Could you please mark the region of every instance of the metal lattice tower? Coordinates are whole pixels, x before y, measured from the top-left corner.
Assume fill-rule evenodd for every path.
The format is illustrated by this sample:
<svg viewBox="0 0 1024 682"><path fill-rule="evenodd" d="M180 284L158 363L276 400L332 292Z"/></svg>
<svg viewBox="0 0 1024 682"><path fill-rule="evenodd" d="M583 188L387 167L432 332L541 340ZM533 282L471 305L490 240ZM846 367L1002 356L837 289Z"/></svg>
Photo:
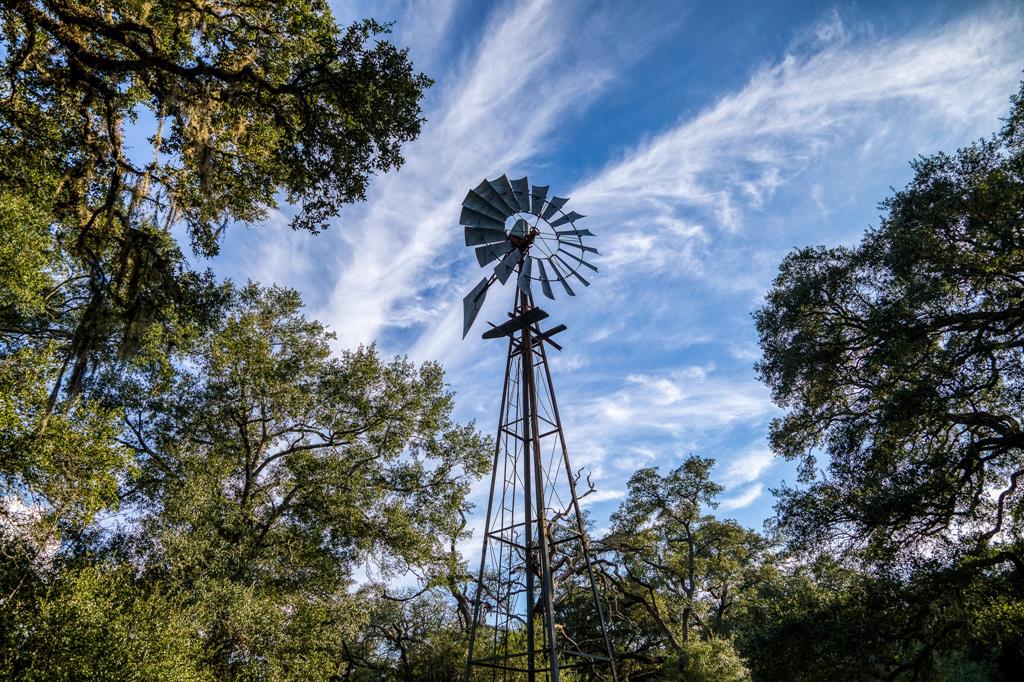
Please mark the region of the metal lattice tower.
<svg viewBox="0 0 1024 682"><path fill-rule="evenodd" d="M546 201L547 187L530 187L526 178L512 182L504 176L495 181L485 181L467 195L461 219L469 246L484 244L475 251L482 267L497 259L493 275L481 281L464 300L466 334L481 307L486 291L496 279L504 283L514 273L518 279L511 319L483 334L488 339L508 338L508 349L481 558L474 599L465 679L559 681L561 670L576 670L589 679L617 679L605 610L595 579L580 501L595 488L571 465L548 362L547 346L562 349L551 337L565 329L563 324L544 330L540 325L549 315L534 305L530 283L537 280L546 296L553 298L550 282L558 280L569 295L575 295L567 281L570 276L590 285L567 261L572 258L596 272L595 267L564 247L597 253L581 241L592 233L573 224L585 216L560 211L567 200L556 197Z"/></svg>

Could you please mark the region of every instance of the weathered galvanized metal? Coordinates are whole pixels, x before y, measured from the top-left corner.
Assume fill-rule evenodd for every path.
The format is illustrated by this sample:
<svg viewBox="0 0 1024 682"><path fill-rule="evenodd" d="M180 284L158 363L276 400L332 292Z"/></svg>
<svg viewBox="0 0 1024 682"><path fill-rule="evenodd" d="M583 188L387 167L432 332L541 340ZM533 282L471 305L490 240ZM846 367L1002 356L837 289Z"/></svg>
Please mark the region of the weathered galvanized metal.
<svg viewBox="0 0 1024 682"><path fill-rule="evenodd" d="M575 224L583 215L561 210L569 199L548 196L549 186L531 186L526 177L510 181L505 175L495 180L485 180L467 194L461 218L466 230L466 244L474 247L481 268L497 261L491 274L480 281L464 299L464 335L468 333L483 304L487 292L494 282L505 283L516 273L516 292L510 319L482 334L485 339L508 338L508 351L481 558L472 605L472 619L465 675L468 682L474 667L492 670L492 679L558 682L561 670L576 669L590 679L618 680L604 606L598 591L579 499L594 491L589 481L582 497L577 489L581 474L571 466L547 357L547 346L562 350L552 337L566 329L565 325L540 328L548 313L533 305L532 282L539 281L545 297L555 299L551 283L557 279L568 296L576 296L567 280L572 277L589 286L578 268L598 269L582 257L597 250L583 244L583 238L595 235ZM575 630L556 607L571 593L590 602L593 613L580 619ZM500 216L509 227L499 235L492 222Z"/></svg>
<svg viewBox="0 0 1024 682"><path fill-rule="evenodd" d="M488 278L483 278L463 300L464 308L464 327L468 328L476 317L483 305L485 292L488 285Z"/></svg>
<svg viewBox="0 0 1024 682"><path fill-rule="evenodd" d="M596 272L597 267L582 257L586 253L598 254L598 250L583 243L583 238L595 236L588 230L575 224L586 216L574 211L563 212L568 198L553 196L548 200L549 186L530 185L527 177L511 180L505 174L494 180L484 180L468 192L462 204L460 224L464 226L465 244L474 248L477 261L481 267L493 266L492 274L482 288L478 284L463 301L465 310L463 337L467 334L480 310L490 287L496 281L504 285L514 272L519 272L516 281L518 289L530 295L533 282L540 282L543 294L549 298L555 298L551 283L557 279L569 297L575 295L567 280L573 276L585 286L590 286L588 280L579 274L579 268L585 267Z"/></svg>

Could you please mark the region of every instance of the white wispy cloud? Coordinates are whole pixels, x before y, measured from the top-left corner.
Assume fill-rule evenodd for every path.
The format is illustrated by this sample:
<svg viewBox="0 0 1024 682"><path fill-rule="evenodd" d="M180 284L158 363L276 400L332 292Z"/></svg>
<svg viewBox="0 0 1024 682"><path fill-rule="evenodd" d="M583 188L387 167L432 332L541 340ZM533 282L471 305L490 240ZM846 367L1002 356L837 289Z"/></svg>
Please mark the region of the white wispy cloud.
<svg viewBox="0 0 1024 682"><path fill-rule="evenodd" d="M734 429L744 432L764 425L777 411L768 398L767 390L758 383L721 372L710 366L691 366L669 371L631 374L617 381L605 379L612 389L574 386L570 394L561 393L569 406L562 412L573 465L586 467L599 491L622 489L630 475L640 466L657 466L666 471L675 467L689 453L720 455L710 444L720 443L722 432Z"/></svg>
<svg viewBox="0 0 1024 682"><path fill-rule="evenodd" d="M758 480L775 462L775 456L770 450L762 445L758 445L751 449L726 462L718 481L730 489L740 485Z"/></svg>
<svg viewBox="0 0 1024 682"><path fill-rule="evenodd" d="M774 412L765 388L752 380L742 380L716 371L715 366L691 366L664 372L628 375L619 389L583 407L582 414L596 414L605 428L620 433L641 433L664 432L682 435L689 431L693 434L739 422L746 423L762 422Z"/></svg>
<svg viewBox="0 0 1024 682"><path fill-rule="evenodd" d="M791 178L829 153L849 145L869 146L894 133L886 124L891 117L914 118L917 133L900 125L896 135L919 134L926 145L930 131L954 128L1001 113L1020 71L1024 26L1020 13L1001 11L968 18L925 34L880 39L851 37L835 13L813 33L815 39L756 72L743 89L724 96L693 119L686 120L641 145L576 188L572 196L595 216L594 224L616 234L614 245L626 248L605 263L615 277L631 267L647 272L664 264L726 284L731 280L692 256L691 249L706 246L710 234L704 229L688 233L662 227L680 224L708 223L724 234L744 229L747 211L757 209ZM643 243L674 243L679 257L664 263L651 259Z"/></svg>
<svg viewBox="0 0 1024 682"><path fill-rule="evenodd" d="M606 489L602 490L596 490L580 498L580 506L584 507L603 502L618 500L625 497L625 491L616 489Z"/></svg>
<svg viewBox="0 0 1024 682"><path fill-rule="evenodd" d="M719 509L723 511L733 511L745 508L752 504L764 493L764 485L761 483L754 483L735 496L729 497L722 500L719 505Z"/></svg>

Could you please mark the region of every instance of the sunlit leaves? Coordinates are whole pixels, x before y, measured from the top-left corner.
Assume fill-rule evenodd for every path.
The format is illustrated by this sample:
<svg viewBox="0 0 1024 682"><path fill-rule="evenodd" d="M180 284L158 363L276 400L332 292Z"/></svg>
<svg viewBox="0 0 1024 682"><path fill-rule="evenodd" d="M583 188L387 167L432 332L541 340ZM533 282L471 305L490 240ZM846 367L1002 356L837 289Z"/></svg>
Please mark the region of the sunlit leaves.
<svg viewBox="0 0 1024 682"><path fill-rule="evenodd" d="M452 400L436 364L418 366L402 358L384 362L372 347L331 354L331 336L320 323L306 320L300 313L301 302L294 291L251 285L235 293L226 315L202 340L196 352L183 357L176 379L164 392L144 400L126 416L141 472L127 499L141 514L131 546L149 570L199 598L207 615L210 645L224 650L222 664L239 671L250 665L239 643L265 628L268 637L289 637L295 622L287 613L242 637L232 619L249 617L230 606L224 612L208 610L235 592L270 611L252 611L252 617L268 617L286 603L299 614L321 600L342 599L361 565L392 577L414 568L426 575L444 555L443 538L460 536L469 483L487 466L487 443L472 428L451 421ZM340 606L323 605L326 621L344 617Z"/></svg>

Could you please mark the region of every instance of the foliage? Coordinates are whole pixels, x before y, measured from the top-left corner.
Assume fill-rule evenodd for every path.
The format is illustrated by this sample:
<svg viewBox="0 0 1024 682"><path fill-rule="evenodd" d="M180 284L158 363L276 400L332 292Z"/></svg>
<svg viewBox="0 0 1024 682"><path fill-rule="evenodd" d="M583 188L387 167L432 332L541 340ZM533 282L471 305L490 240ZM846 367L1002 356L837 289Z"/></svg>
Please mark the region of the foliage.
<svg viewBox="0 0 1024 682"><path fill-rule="evenodd" d="M50 259L51 239L45 214L26 198L6 189L0 189L0 322L0 334L8 333L13 328L26 324L27 320L44 312L46 308L48 290L52 282L47 271Z"/></svg>
<svg viewBox="0 0 1024 682"><path fill-rule="evenodd" d="M400 145L420 133L419 101L430 80L414 73L406 53L379 37L389 29L369 19L340 30L324 0L289 2L61 2L26 0L0 3L0 159L0 229L13 245L29 247L16 260L14 288L3 282L13 276L7 267L0 271L0 294L18 289L0 305L0 333L5 343L44 338L58 341L73 362L52 380L76 394L87 375L113 349L122 361L141 350L176 346L195 320L202 320L212 282L191 272L171 234L176 227L188 234L198 255L216 254L220 235L230 222L259 222L283 199L297 208L291 226L316 232L346 204L363 198L370 175L401 165Z"/></svg>
<svg viewBox="0 0 1024 682"><path fill-rule="evenodd" d="M824 554L807 563L795 562L758 586L735 622L736 643L750 664L754 679L816 680L833 678L855 680L929 680L962 679L949 671L987 670L988 680L1014 680L1021 664L1021 622L1019 611L1009 605L1004 579L987 575L968 576L961 572L919 573L906 579L844 564ZM991 617L997 612L1003 617L997 622ZM944 639L935 638L936 633L945 633Z"/></svg>
<svg viewBox="0 0 1024 682"><path fill-rule="evenodd" d="M136 681L170 679L192 682L215 679L196 664L202 659L199 642L193 635L187 611L155 587L144 594L134 585L128 567L111 570L97 566L63 571L59 579L44 592L32 612L23 612L19 626L21 636L14 647L7 648L1 671L6 679L67 681L89 679Z"/></svg>
<svg viewBox="0 0 1024 682"><path fill-rule="evenodd" d="M123 409L107 411L82 398L67 399L74 405L52 415L41 439L38 426L47 399L39 381L18 381L51 368L28 348L6 358L1 370L4 457L21 496L45 501L44 512L62 505L75 512L55 513L47 535L37 540L28 524L14 525L9 514L0 528L4 636L0 638L0 658L13 678L65 679L83 675L106 679L327 680L363 665L344 651L367 631L391 632L387 619L397 615L350 591L356 571L373 567L383 578L413 572L444 586L455 542L464 537L467 486L486 468L489 447L472 426L451 422L452 400L437 364L417 366L402 358L385 363L371 347L334 356L329 347L332 337L321 324L304 319L296 292L252 285L229 294L223 317L166 367L108 377L91 392L106 402L120 401ZM395 668L401 680L461 657L462 635L457 622L435 633L437 600L416 606L408 618L424 620L410 632L409 669ZM96 513L120 503L125 523L96 525Z"/></svg>
<svg viewBox="0 0 1024 682"><path fill-rule="evenodd" d="M751 679L749 672L729 640L717 637L713 637L707 640L693 639L686 642L663 666L661 677L666 682L747 682Z"/></svg>
<svg viewBox="0 0 1024 682"><path fill-rule="evenodd" d="M616 640L641 664L655 662L671 653L672 666L689 666L686 647L693 640L711 640L729 633L731 615L768 566L767 544L759 535L730 520L720 520L706 512L718 505L715 498L723 489L709 478L714 460L690 456L679 467L662 476L656 468L639 469L631 478L627 497L612 518L611 534L600 543L605 552L602 574L613 589L611 598L619 625L615 629ZM694 649L694 661L703 660L704 649Z"/></svg>
<svg viewBox="0 0 1024 682"><path fill-rule="evenodd" d="M884 679L888 664L901 656L900 641L891 628L891 616L906 604L893 589L893 585L844 566L826 555L806 564L797 563L759 583L738 618L736 642L750 663L754 679L818 680L833 678L848 680Z"/></svg>
<svg viewBox="0 0 1024 682"><path fill-rule="evenodd" d="M805 248L788 255L756 319L765 356L757 368L787 414L771 426L771 444L780 455L801 460L801 487L781 489L776 525L794 549L841 551L891 585L886 618L902 651L893 652L886 674L924 674L940 658L974 640L973 630L993 602L1018 605L1024 600L1024 545L1020 479L1024 471L1024 335L1024 107L1023 87L1000 134L950 155L940 154L915 160L913 181L882 204L883 220L854 248ZM1019 644L1019 630L1012 619L988 632L1008 657ZM846 629L855 621L869 622L848 612L843 615ZM828 455L824 471L816 471L819 454ZM863 637L854 646L867 650Z"/></svg>
<svg viewBox="0 0 1024 682"><path fill-rule="evenodd" d="M803 479L813 481L817 447L829 454L828 475L805 490L785 490L780 508L780 525L807 544L828 537L862 538L871 550L889 554L927 550L955 554L979 552L994 543L1006 548L1005 562L1020 565L1020 494L1017 481L1024 470L1022 340L1024 321L1024 237L1019 224L1024 207L1024 99L1017 97L1013 114L1000 134L949 156L942 154L914 161L915 177L908 187L882 203L887 215L856 249L812 247L788 255L765 305L756 315L765 356L758 369L779 403L790 408L788 414L772 426L771 443L781 455L803 458Z"/></svg>
<svg viewBox="0 0 1024 682"><path fill-rule="evenodd" d="M400 680L404 682L448 682L462 679L467 651L464 633L452 603L442 592L433 591L400 597L374 596L365 591L369 609L369 622L353 641L345 643L345 655L354 664L353 680Z"/></svg>
<svg viewBox="0 0 1024 682"><path fill-rule="evenodd" d="M48 393L45 380L60 362L51 346L37 350L25 348L0 359L0 526L17 531L23 539L31 539L37 554L44 554L58 538L60 527L81 527L91 521L102 510L118 506L118 481L131 470L129 453L116 440L119 430L120 412L81 397L68 399L56 415L47 415Z"/></svg>
<svg viewBox="0 0 1024 682"><path fill-rule="evenodd" d="M302 206L294 225L315 230L344 203L362 198L370 172L391 169L401 162L399 146L419 133L419 99L428 79L413 74L405 52L384 41L368 42L388 28L367 19L340 31L326 2L196 4L187 2L90 4L37 1L4 3L4 96L0 114L6 122L3 144L33 151L22 165L7 169L7 183L27 184L34 169L59 175L58 219L65 215L100 208L112 216L127 207L118 201L125 191L134 203L168 201L204 250L215 249L215 233L222 220L260 221L282 188L289 202ZM141 163L128 152L124 124L138 120L144 110L155 119L154 161Z"/></svg>
<svg viewBox="0 0 1024 682"><path fill-rule="evenodd" d="M17 498L24 504L39 504L43 513L55 513L65 522L88 522L99 510L117 504L118 475L128 469L128 454L117 441L119 414L117 410L104 409L94 401L77 398L70 399L61 414L48 420L45 432L40 426L45 419L47 395L41 377L52 371L57 360L51 348L39 350L22 349L0 360L0 492L9 502Z"/></svg>
<svg viewBox="0 0 1024 682"><path fill-rule="evenodd" d="M351 590L357 574L371 569L384 579L410 571L436 585L457 586L451 553L465 534L466 493L486 463L485 444L472 425L456 425L440 366L381 359L372 347L332 355L326 329L301 317L298 295L285 290L235 289L191 268L175 235L187 235L197 256L212 256L228 223L261 221L283 200L293 208L291 227L317 232L346 204L363 198L370 176L401 165L400 146L420 132L419 101L430 80L414 73L406 52L381 39L389 29L369 19L339 30L326 2L244 3L63 3L0 2L0 399L0 660L4 676L21 679L336 679L359 669L342 651L362 633L400 615ZM461 631L458 626L415 645L414 664L394 674L421 676L460 655ZM416 636L434 627L434 600L401 612L425 618Z"/></svg>
<svg viewBox="0 0 1024 682"><path fill-rule="evenodd" d="M439 367L428 363L418 368L404 359L383 363L371 347L331 357L331 334L299 314L301 302L294 291L250 286L236 293L223 320L204 337L197 354L187 358L166 391L147 397L128 414L126 444L136 452L140 474L123 494L138 516L132 531L119 539L119 550L143 565L149 577L168 583L177 593L193 595L208 648L219 676L246 677L248 667L264 668L267 649L280 652L273 661L309 656L310 647L297 642L317 642L314 651L350 635L358 619L337 618L351 600L347 593L355 566L369 562L389 576L434 563L444 550L440 538L461 535L460 511L464 509L468 483L486 467L486 444L471 425L461 427L450 420L452 402Z"/></svg>

